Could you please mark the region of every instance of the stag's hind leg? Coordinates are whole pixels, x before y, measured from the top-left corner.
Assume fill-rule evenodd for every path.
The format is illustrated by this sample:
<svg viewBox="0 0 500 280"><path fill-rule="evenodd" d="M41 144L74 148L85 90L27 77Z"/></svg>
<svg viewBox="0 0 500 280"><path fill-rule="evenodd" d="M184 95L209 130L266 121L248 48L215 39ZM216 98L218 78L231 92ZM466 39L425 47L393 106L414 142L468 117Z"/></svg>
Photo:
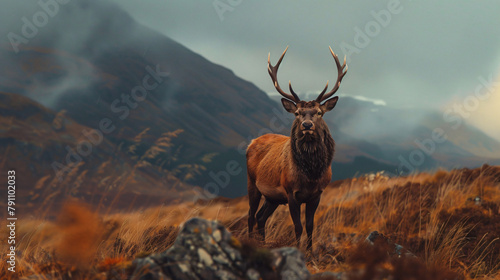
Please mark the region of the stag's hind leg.
<svg viewBox="0 0 500 280"><path fill-rule="evenodd" d="M257 227L259 232L262 237L263 241L265 241L265 226L268 219L274 212L278 206L280 204L270 202L266 200L261 208L257 214Z"/></svg>
<svg viewBox="0 0 500 280"><path fill-rule="evenodd" d="M257 188L253 179L248 176L248 186L247 184L249 201L248 224L248 231L249 235L251 234L255 225L256 221L256 220L255 216L259 206L261 198L261 194Z"/></svg>

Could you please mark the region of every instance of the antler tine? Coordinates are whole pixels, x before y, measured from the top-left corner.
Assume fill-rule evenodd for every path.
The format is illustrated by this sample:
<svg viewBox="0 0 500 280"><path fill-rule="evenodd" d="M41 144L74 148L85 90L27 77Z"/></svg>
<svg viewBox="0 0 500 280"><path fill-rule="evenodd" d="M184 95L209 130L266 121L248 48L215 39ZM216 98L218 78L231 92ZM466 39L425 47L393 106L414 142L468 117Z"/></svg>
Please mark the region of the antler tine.
<svg viewBox="0 0 500 280"><path fill-rule="evenodd" d="M299 102L300 100L298 96L294 91L291 85L291 81L289 79L289 89L291 93L297 100L296 102Z"/></svg>
<svg viewBox="0 0 500 280"><path fill-rule="evenodd" d="M322 96L326 91L329 85L329 81L328 79L325 87L322 91L319 96Z"/></svg>
<svg viewBox="0 0 500 280"><path fill-rule="evenodd" d="M320 103L323 101L328 99L339 89L341 81L347 72L348 68L346 64L346 57L344 57L344 62L342 66L337 56L329 46L330 51L332 55L335 60L338 72L337 82L336 82L334 87L332 90L325 94L325 92L328 86L328 82L327 81L327 86L325 88L319 95L316 101Z"/></svg>
<svg viewBox="0 0 500 280"><path fill-rule="evenodd" d="M289 94L285 92L280 88L277 77L277 72L280 65L287 51L288 47L288 45L275 66L272 66L270 62L270 54L269 52L268 59L268 71L270 76L277 91L284 97L288 99L297 103L301 100L300 99L296 93L293 90L289 81L289 87L291 94Z"/></svg>

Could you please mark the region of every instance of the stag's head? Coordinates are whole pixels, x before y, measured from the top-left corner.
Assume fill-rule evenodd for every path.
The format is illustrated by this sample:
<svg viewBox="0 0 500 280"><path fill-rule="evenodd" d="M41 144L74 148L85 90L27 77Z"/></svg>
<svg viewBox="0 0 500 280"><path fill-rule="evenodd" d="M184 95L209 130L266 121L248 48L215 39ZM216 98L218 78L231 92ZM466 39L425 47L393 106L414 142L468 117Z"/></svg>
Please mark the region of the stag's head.
<svg viewBox="0 0 500 280"><path fill-rule="evenodd" d="M347 72L346 60L344 57L344 62L342 66L337 56L330 47L330 51L337 65L338 75L335 85L330 91L326 93L328 86L328 82L323 90L315 100L309 101L301 101L297 94L293 91L290 81L289 86L290 93L286 93L279 85L277 77L277 72L280 64L288 48L288 46L283 53L275 66L272 66L270 62L270 53L268 57L268 71L276 89L284 98L281 99L283 106L287 112L295 114L296 117L293 126L293 132L298 139L311 140L321 135L321 133L328 130L327 126L323 119L323 115L334 108L338 100L338 96L332 97L335 92L339 89L341 81Z"/></svg>

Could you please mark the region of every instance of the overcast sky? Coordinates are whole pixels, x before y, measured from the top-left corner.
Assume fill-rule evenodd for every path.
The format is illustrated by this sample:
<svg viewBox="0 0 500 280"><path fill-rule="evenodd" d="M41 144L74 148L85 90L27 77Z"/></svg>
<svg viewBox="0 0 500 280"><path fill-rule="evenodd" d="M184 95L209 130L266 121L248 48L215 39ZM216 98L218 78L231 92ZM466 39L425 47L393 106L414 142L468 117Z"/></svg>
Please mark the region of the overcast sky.
<svg viewBox="0 0 500 280"><path fill-rule="evenodd" d="M450 109L456 104L463 105L481 83L479 77L489 80L500 81L500 1L492 0L475 1L465 0L451 0L435 1L427 0L341 1L323 0L311 1L289 0L274 1L256 0L224 0L208 1L186 0L169 1L161 0L113 0L125 9L138 21L165 34L212 61L232 69L237 75L254 83L266 92L273 93L274 89L266 70L267 54L271 52L271 62L276 62L285 47L290 46L279 73L280 84L285 85L290 79L296 91L307 92L322 90L327 80L334 81L337 75L334 62L328 50L330 45L340 58L348 54L349 71L340 89L341 93L383 100L390 106ZM500 141L500 86L493 94L474 108L466 119Z"/></svg>
<svg viewBox="0 0 500 280"><path fill-rule="evenodd" d="M267 54L271 51L271 61L276 62L285 47L290 46L279 73L280 83L285 84L291 80L295 90L303 92L317 91L323 88L327 80L333 82L336 78L336 68L328 49L329 44L340 57L349 54L342 51L350 45L358 49L349 56L349 73L345 78L340 92L385 100L389 105L406 106L441 106L447 104L453 96L464 96L479 84L478 76L498 76L500 68L500 2L495 0L475 1L465 0L429 1L392 0L382 1L309 1L289 0L285 1L241 0L200 1L196 0L169 1L163 0L113 0L125 9L138 21L167 35L214 62L232 69L238 76L251 81L266 92L275 92L266 70ZM374 14L385 15L389 13L391 18L382 24L376 23ZM369 41L355 40L362 30L365 34L368 26Z"/></svg>
<svg viewBox="0 0 500 280"><path fill-rule="evenodd" d="M272 63L276 62L287 45L289 49L280 69L279 79L284 88L289 79L297 92L317 92L323 88L328 79L332 85L337 76L335 64L328 50L330 45L340 58L348 55L349 72L345 77L339 92L343 94L382 100L389 106L448 109L455 104L463 104L481 83L479 79L500 81L500 0L471 1L467 0L405 0L347 1L319 0L314 1L286 0L267 1L263 0L111 0L129 12L137 21L170 37L213 62L231 69L241 78L251 81L264 91L271 93L275 91L266 70L267 56L270 51ZM481 105L467 119L500 140L500 130L498 125L500 102L500 87L491 97L481 101ZM7 5L15 2L1 0L4 8L0 14L4 23L11 13ZM26 1L23 9L39 9L34 3ZM13 20L18 26L20 21L17 15ZM16 1L14 7L21 8L20 3Z"/></svg>

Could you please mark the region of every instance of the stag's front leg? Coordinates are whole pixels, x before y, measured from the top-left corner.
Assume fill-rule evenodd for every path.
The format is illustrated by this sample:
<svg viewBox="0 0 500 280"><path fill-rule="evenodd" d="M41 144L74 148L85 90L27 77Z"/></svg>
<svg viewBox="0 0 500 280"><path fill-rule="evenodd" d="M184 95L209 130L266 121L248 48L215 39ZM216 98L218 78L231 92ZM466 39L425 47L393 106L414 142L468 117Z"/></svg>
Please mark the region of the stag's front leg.
<svg viewBox="0 0 500 280"><path fill-rule="evenodd" d="M290 214L294 224L295 230L296 239L297 243L297 247L300 247L300 239L302 234L303 228L301 223L300 214L300 204L295 198L292 192L288 196L288 201Z"/></svg>
<svg viewBox="0 0 500 280"><path fill-rule="evenodd" d="M311 250L312 248L312 238L314 227L314 216L320 201L320 196L318 196L318 197L306 203L306 230L308 238L307 241L307 250Z"/></svg>

